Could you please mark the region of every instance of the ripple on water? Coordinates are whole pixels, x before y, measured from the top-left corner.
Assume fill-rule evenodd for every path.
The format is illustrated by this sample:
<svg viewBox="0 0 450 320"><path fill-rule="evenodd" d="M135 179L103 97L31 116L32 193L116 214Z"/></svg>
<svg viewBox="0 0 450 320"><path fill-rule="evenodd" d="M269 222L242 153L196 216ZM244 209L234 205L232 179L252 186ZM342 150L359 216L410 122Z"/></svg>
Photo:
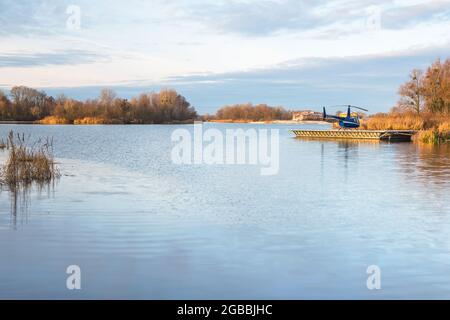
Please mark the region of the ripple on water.
<svg viewBox="0 0 450 320"><path fill-rule="evenodd" d="M367 265L379 264L385 276L379 298L417 298L448 297L450 282L447 275L450 262L450 246L448 239L450 228L450 149L446 147L425 147L412 144L393 144L291 139L286 126L263 127L280 129L280 171L276 176L260 176L259 168L248 166L177 166L170 162L171 131L182 126L25 126L20 128L34 136L53 136L63 175L53 187L17 195L17 207L13 213L11 193L4 191L0 192L0 251L6 258L0 261L0 296L34 298L50 297L71 298L64 288L66 265L79 263L85 275L87 288L77 297L174 298L328 298L371 297L365 287ZM238 125L222 125L218 129L234 128ZM8 127L0 126L0 134L9 131Z"/></svg>

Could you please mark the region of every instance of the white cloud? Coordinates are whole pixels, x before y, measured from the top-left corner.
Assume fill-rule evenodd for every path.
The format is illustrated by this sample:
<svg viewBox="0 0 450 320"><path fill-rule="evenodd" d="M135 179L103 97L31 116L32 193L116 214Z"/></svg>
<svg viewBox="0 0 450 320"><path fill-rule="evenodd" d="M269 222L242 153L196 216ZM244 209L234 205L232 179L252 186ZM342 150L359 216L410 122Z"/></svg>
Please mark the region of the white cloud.
<svg viewBox="0 0 450 320"><path fill-rule="evenodd" d="M65 29L67 16L65 9L72 1L22 1L5 1L6 10L0 19L4 32L0 33L0 56L11 57L16 53L16 62L25 57L23 66L18 63L4 63L0 75L0 83L11 85L21 84L38 87L47 86L84 86L132 83L163 83L166 78L195 73L223 73L273 67L285 62L304 58L357 57L365 55L385 55L394 52L420 49L446 45L450 43L447 1L414 1L414 7L403 1L340 0L330 1L263 0L259 1L159 1L95 1L80 0L75 3L81 7L81 30L73 31ZM379 6L381 13L381 29L367 28L367 20L372 13L366 10L371 5ZM65 60L58 53L71 51L80 55L78 61L75 53ZM83 52L90 53L88 61ZM32 64L29 57L34 57Z"/></svg>

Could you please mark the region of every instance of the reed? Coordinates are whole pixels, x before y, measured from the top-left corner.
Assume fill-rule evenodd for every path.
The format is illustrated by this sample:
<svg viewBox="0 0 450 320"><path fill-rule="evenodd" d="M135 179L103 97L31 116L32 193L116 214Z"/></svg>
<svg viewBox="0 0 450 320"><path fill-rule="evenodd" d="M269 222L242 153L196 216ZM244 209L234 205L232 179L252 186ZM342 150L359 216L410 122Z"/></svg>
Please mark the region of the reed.
<svg viewBox="0 0 450 320"><path fill-rule="evenodd" d="M11 131L8 136L7 140L6 147L9 152L5 165L1 168L0 175L0 183L11 187L15 187L24 185L28 185L35 182L39 184L48 183L55 179L60 177L60 172L54 160L53 151L53 141L48 138L39 140L31 145L27 143L24 135L15 134Z"/></svg>
<svg viewBox="0 0 450 320"><path fill-rule="evenodd" d="M450 116L442 114L438 115L430 113L416 114L407 112L399 113L392 112L390 113L382 113L374 115L361 121L361 129L370 130L417 130L418 132L414 137L414 141L417 142L431 144L437 144L450 141Z"/></svg>
<svg viewBox="0 0 450 320"><path fill-rule="evenodd" d="M450 122L448 123L443 123L436 127L431 129L423 130L420 131L415 135L414 140L420 143L433 144L438 144L443 143L450 142Z"/></svg>
<svg viewBox="0 0 450 320"><path fill-rule="evenodd" d="M370 117L368 119L362 120L361 125L361 129L370 130L420 130L424 129L425 121L422 117L409 113L405 114L395 113L383 114L385 113L380 113Z"/></svg>
<svg viewBox="0 0 450 320"><path fill-rule="evenodd" d="M2 150L6 148L6 144L3 140L2 138L0 141L0 150Z"/></svg>
<svg viewBox="0 0 450 320"><path fill-rule="evenodd" d="M112 120L108 120L102 117L83 117L85 118L76 119L74 120L74 124L79 125L91 125L114 124Z"/></svg>
<svg viewBox="0 0 450 320"><path fill-rule="evenodd" d="M42 124L52 125L63 124L71 124L70 120L69 120L65 118L54 116L48 116L38 121L37 122L37 123Z"/></svg>

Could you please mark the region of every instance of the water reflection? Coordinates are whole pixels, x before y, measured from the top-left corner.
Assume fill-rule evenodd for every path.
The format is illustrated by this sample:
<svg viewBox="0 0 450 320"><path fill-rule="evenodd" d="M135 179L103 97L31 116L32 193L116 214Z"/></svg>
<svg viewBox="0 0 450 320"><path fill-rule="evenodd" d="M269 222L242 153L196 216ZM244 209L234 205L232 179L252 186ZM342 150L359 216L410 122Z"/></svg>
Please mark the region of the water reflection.
<svg viewBox="0 0 450 320"><path fill-rule="evenodd" d="M294 140L288 130L280 135L280 170L277 176L261 177L259 171L243 166L174 166L170 160L171 148L170 132L177 126L89 126L77 127L27 126L34 135L54 135L63 175L56 188L42 188L40 197L36 188L2 193L0 203L0 249L8 258L0 261L0 297L33 298L73 298L73 292L67 291L61 278L69 264L78 264L96 276L89 280L89 289L77 293L79 298L137 298L141 299L226 298L256 299L335 298L375 298L366 288L366 267L371 264L381 265L386 276L386 290L379 290L377 298L450 298L450 248L449 167L450 151L448 147L422 147L412 143L384 143L376 141ZM9 204L11 203L11 221L20 229L17 233L9 227ZM222 130L233 126L216 126Z"/></svg>
<svg viewBox="0 0 450 320"><path fill-rule="evenodd" d="M10 227L17 230L17 227L28 223L29 215L29 209L31 206L31 200L33 195L37 200L48 199L55 195L54 193L56 181L43 183L35 183L22 185L10 186L0 185L0 194L6 192L10 203Z"/></svg>
<svg viewBox="0 0 450 320"><path fill-rule="evenodd" d="M344 171L345 182L347 182L348 175L351 164L358 162L359 153L360 149L365 149L369 148L372 149L379 148L380 144L387 144L387 142L376 140L341 139L325 139L303 138L296 138L296 140L315 144L320 143L321 167L321 177L325 174L324 168L327 158L336 158L340 167L336 169Z"/></svg>
<svg viewBox="0 0 450 320"><path fill-rule="evenodd" d="M450 144L435 145L412 144L403 150L399 150L398 155L399 166L408 177L409 178L420 180L424 183L442 184L450 182Z"/></svg>
<svg viewBox="0 0 450 320"><path fill-rule="evenodd" d="M445 184L450 181L450 144L434 145L429 145L406 142L391 142L375 140L330 139L296 138L299 143L303 143L320 144L320 159L321 159L320 172L322 177L325 173L325 163L331 159L336 159L336 169L344 173L343 178L343 182L348 182L348 176L353 166L359 166L364 165L364 161L373 161L374 157L378 157L382 165L389 161L390 165L393 165L406 175L406 179L420 180L422 183Z"/></svg>

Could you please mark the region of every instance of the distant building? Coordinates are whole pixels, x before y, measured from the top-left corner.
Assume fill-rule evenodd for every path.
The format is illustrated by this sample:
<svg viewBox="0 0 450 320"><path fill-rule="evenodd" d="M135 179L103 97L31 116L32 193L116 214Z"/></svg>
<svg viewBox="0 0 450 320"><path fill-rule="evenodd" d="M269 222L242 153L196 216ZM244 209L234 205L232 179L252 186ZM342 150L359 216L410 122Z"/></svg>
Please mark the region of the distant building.
<svg viewBox="0 0 450 320"><path fill-rule="evenodd" d="M323 116L321 112L318 112L310 110L302 110L304 111L299 111L291 113L293 114L292 120L295 121L321 121L323 120Z"/></svg>

